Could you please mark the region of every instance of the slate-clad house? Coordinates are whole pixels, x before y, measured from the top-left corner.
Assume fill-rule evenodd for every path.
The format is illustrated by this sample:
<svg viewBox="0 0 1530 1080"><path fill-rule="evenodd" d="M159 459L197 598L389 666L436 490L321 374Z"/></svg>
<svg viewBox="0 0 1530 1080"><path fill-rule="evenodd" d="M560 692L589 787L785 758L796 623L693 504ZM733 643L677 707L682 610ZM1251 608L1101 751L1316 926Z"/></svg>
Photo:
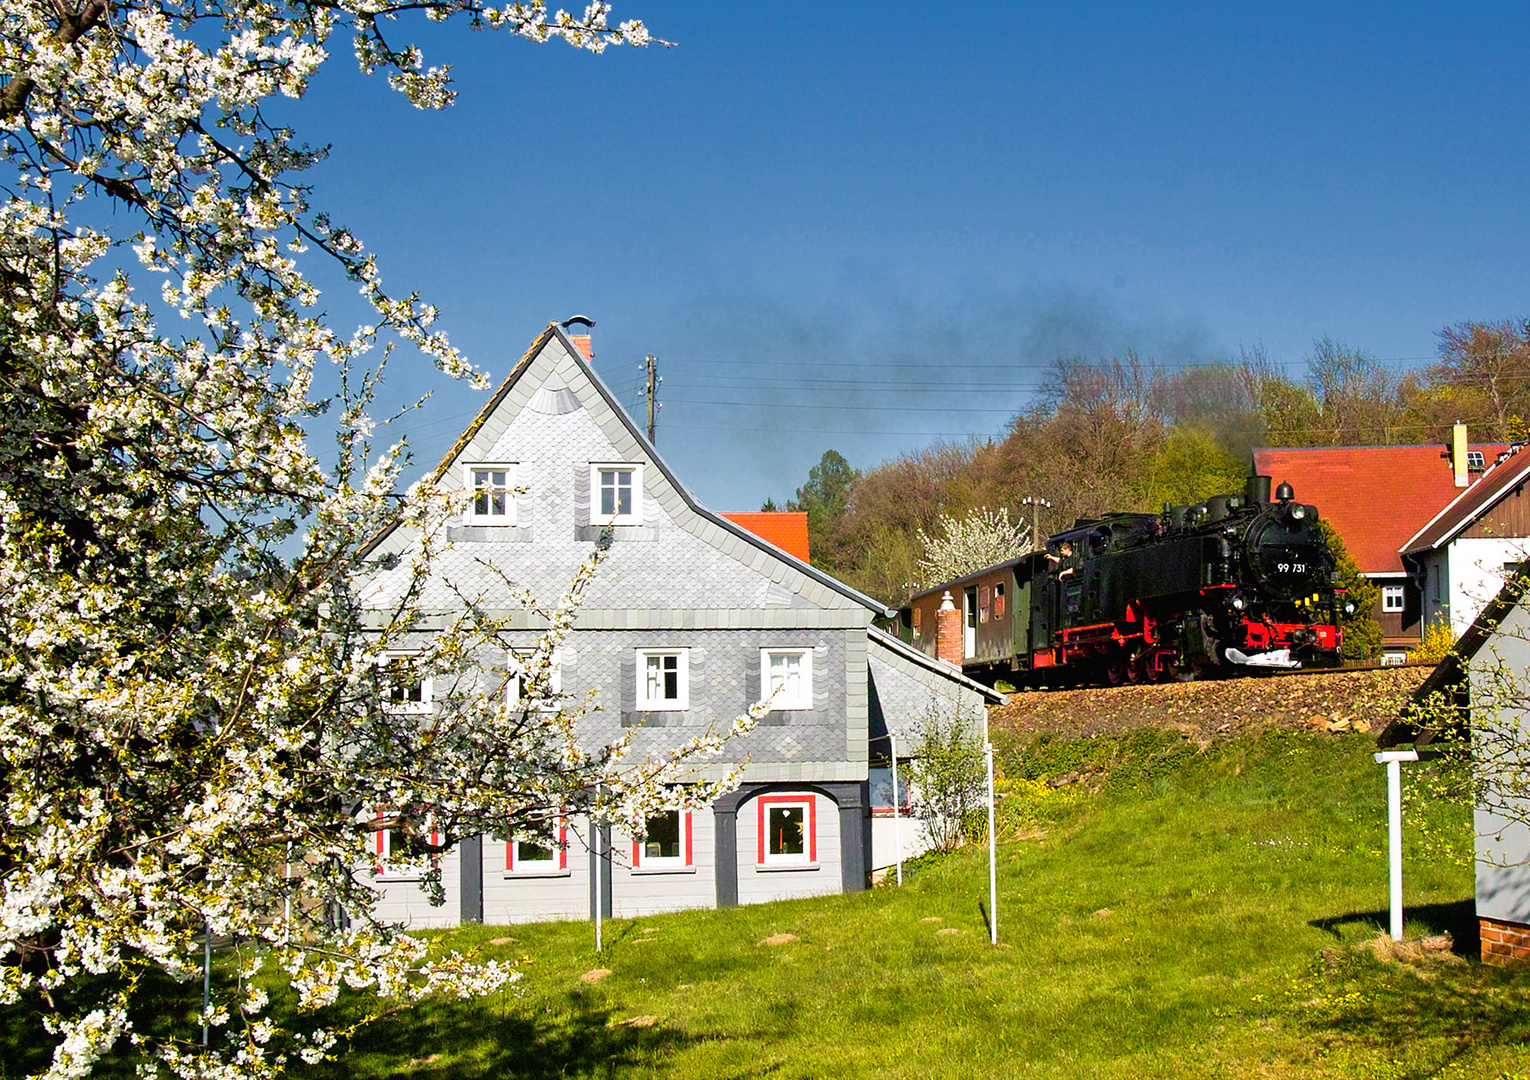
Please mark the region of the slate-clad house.
<svg viewBox="0 0 1530 1080"><path fill-rule="evenodd" d="M889 727L908 734L933 710L962 715L981 726L986 705L1003 697L872 628L883 606L700 505L670 471L589 367L587 344L553 323L536 340L436 470L437 484L479 491L421 597L424 610L448 610L466 595L512 621L512 648L533 648L543 623L508 602L494 609L495 571L548 602L561 595L609 521L614 539L557 660L563 694L594 692L595 706L581 721L581 738L598 746L631 729L636 756L688 739L714 719L725 725L778 684L773 710L752 733L729 744L731 759L749 758L742 786L704 811L668 813L649 820L643 841L608 827L599 848L612 854L598 863L603 909L618 916L860 890L874 865L868 766L886 750L872 742ZM431 908L417 884L386 873L387 835L377 835L383 916L422 925L591 917L596 889L589 821L569 820L554 844L540 847L477 837L442 858L448 905ZM408 558L375 577L379 607L408 582ZM412 541L402 528L382 539L376 555L405 555Z"/></svg>

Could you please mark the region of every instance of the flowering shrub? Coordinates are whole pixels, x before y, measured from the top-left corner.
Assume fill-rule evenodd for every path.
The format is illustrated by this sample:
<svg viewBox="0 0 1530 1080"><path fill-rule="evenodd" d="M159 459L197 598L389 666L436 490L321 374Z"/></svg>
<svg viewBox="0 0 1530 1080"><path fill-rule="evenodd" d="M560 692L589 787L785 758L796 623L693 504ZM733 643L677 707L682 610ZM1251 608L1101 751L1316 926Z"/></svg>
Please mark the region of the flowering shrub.
<svg viewBox="0 0 1530 1080"><path fill-rule="evenodd" d="M594 550L563 598L544 607L517 596L549 625L514 707L506 702L502 628L466 597L462 615L424 633L416 600L460 504L424 482L393 498L407 448L374 448L370 410L384 361L399 343L415 346L451 377L484 380L435 328L433 307L389 292L360 240L309 204L301 173L323 157L262 111L272 96L301 97L337 33L348 35L358 62L424 108L450 103L448 73L390 37L413 10L590 50L650 40L639 22L609 27L607 4L549 16L540 0L494 8L469 0L343 0L315 3L12 0L0 24L0 418L0 1006L34 1008L56 1044L48 1080L85 1076L113 1046L137 1056L141 1075L263 1077L328 1053L337 1035L323 1015L344 987L397 1001L489 992L514 980L507 966L427 953L425 944L373 918L372 830L384 826L395 839L389 866L416 870L439 896L439 855L465 836L532 836L554 814L594 812L640 822L729 733L710 731L663 756L631 761L624 743L587 750L574 735L580 705L551 697L547 670L600 558ZM196 978L203 930L266 943L211 1000L212 1050L191 1030L159 1039L129 1021L145 973ZM319 295L304 269L314 257L338 260L376 313L371 325L340 333L316 315ZM402 527L411 585L383 610L368 600L375 536ZM281 1030L252 979L263 961L284 973L302 1008L297 1028ZM396 681L430 677L437 689L428 710L389 707ZM323 466L305 431L332 416L339 451ZM315 370L326 362L341 369L337 396L315 396ZM709 801L721 784L688 786L692 803ZM144 273L160 282L152 301L134 291ZM181 315L167 331L155 314Z"/></svg>
<svg viewBox="0 0 1530 1080"><path fill-rule="evenodd" d="M917 588L927 588L1025 554L1033 549L1024 520L1010 522L1007 508L1001 508L996 512L983 507L960 519L943 514L939 518L937 535L931 537L921 529L918 535L924 553L920 559L917 570Z"/></svg>

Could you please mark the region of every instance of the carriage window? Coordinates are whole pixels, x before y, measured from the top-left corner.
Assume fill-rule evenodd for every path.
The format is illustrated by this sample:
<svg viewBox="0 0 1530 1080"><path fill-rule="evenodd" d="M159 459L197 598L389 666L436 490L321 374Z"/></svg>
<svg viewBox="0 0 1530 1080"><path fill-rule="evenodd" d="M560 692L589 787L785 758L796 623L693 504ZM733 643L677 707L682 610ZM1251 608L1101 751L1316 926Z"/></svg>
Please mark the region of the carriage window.
<svg viewBox="0 0 1530 1080"><path fill-rule="evenodd" d="M993 586L992 613L994 618L997 619L1003 617L1005 612L1005 588L1003 583L998 583Z"/></svg>
<svg viewBox="0 0 1530 1080"><path fill-rule="evenodd" d="M985 585L980 587L979 592L979 620L982 624L988 622L990 609L990 587Z"/></svg>

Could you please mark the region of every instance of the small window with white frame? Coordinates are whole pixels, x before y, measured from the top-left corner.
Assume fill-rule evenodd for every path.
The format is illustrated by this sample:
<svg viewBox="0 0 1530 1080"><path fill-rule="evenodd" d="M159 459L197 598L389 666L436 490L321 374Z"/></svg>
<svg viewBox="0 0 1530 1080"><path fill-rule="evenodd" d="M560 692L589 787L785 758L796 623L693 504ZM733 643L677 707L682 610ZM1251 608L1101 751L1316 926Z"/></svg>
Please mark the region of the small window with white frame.
<svg viewBox="0 0 1530 1080"><path fill-rule="evenodd" d="M761 867L800 868L815 866L817 862L815 799L810 795L790 795L786 796L762 796L757 799L758 863Z"/></svg>
<svg viewBox="0 0 1530 1080"><path fill-rule="evenodd" d="M517 839L506 842L506 854L505 874L524 876L546 876L563 875L568 872L567 820L558 822L556 841L550 836L543 842Z"/></svg>
<svg viewBox="0 0 1530 1080"><path fill-rule="evenodd" d="M464 482L470 494L466 523L477 525L516 525L516 507L515 494L516 466L512 463L473 463L464 466Z"/></svg>
<svg viewBox="0 0 1530 1080"><path fill-rule="evenodd" d="M506 699L508 707L515 708L521 705L526 698L527 666L534 657L534 649L519 650L511 649L507 655L507 668ZM559 708L562 694L561 681L561 648L551 654L545 693L537 706L543 710L555 711Z"/></svg>
<svg viewBox="0 0 1530 1080"><path fill-rule="evenodd" d="M1485 469L1485 454L1481 451L1476 451L1468 450L1466 456L1468 470L1473 471L1481 471Z"/></svg>
<svg viewBox="0 0 1530 1080"><path fill-rule="evenodd" d="M772 710L809 710L813 708L812 665L813 650L809 648L766 648L761 650L761 683L762 697L769 702Z"/></svg>
<svg viewBox="0 0 1530 1080"><path fill-rule="evenodd" d="M1383 585L1381 589L1382 607L1382 612L1403 612L1405 605L1404 585Z"/></svg>
<svg viewBox="0 0 1530 1080"><path fill-rule="evenodd" d="M643 516L642 495L643 491L642 465L627 463L601 464L591 463L591 525L641 525Z"/></svg>
<svg viewBox="0 0 1530 1080"><path fill-rule="evenodd" d="M632 868L637 871L655 872L684 870L692 867L692 811L673 809L650 814L646 817L642 836L633 838L632 857Z"/></svg>
<svg viewBox="0 0 1530 1080"><path fill-rule="evenodd" d="M420 669L417 655L412 653L391 653L383 659L382 679L384 703L388 711L402 713L424 713L430 711L433 691L433 678Z"/></svg>
<svg viewBox="0 0 1530 1080"><path fill-rule="evenodd" d="M688 649L669 649L643 650L636 650L636 694L637 708L642 711L679 711L688 709Z"/></svg>

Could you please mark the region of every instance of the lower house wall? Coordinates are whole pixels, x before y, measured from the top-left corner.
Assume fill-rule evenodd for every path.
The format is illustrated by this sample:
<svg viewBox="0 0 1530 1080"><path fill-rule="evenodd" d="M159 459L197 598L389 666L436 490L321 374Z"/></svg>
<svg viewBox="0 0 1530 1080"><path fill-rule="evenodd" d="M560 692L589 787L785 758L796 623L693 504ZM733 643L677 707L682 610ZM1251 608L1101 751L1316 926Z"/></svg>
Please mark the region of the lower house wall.
<svg viewBox="0 0 1530 1080"><path fill-rule="evenodd" d="M808 790L781 787L749 797L740 804L737 815L737 901L740 905L784 899L836 894L844 890L840 842L840 818L838 805L827 796ZM816 841L815 857L799 866L765 866L760 863L760 800L776 798L812 801Z"/></svg>
<svg viewBox="0 0 1530 1080"><path fill-rule="evenodd" d="M461 893L460 853L455 850L441 855L442 884L446 901L440 906L432 906L420 882L416 879L384 874L378 875L372 882L382 895L374 911L375 917L382 921L404 924L414 928L438 928L456 926L460 921L459 897Z"/></svg>
<svg viewBox="0 0 1530 1080"><path fill-rule="evenodd" d="M1530 961L1530 925L1500 921L1486 917L1479 917L1481 948L1481 958L1484 963L1503 965L1523 963Z"/></svg>
<svg viewBox="0 0 1530 1080"><path fill-rule="evenodd" d="M837 782L824 788L782 783L749 785L722 798L715 807L690 812L689 866L644 867L641 850L634 861L634 836L618 828L608 827L600 848L607 854L601 889L605 915L629 918L665 912L859 891L865 887L875 832L866 807L866 783ZM487 836L464 843L441 858L446 904L432 908L418 880L384 877L375 882L382 895L376 913L379 918L417 928L446 927L479 920L491 925L542 921L591 919L593 910L592 835L588 818L572 818L563 834L566 850L554 865L521 871L510 864L504 840ZM761 863L759 819L762 798L768 811L771 799L812 806L812 846L800 865ZM463 853L475 858L479 875L460 873ZM908 821L906 848L922 835L918 822Z"/></svg>
<svg viewBox="0 0 1530 1080"><path fill-rule="evenodd" d="M485 836L483 843L483 921L491 925L591 918L591 859L589 848L591 837L588 819L578 818L570 821L564 834L566 850L561 853L560 866L529 871L510 868L505 840Z"/></svg>
<svg viewBox="0 0 1530 1080"><path fill-rule="evenodd" d="M611 881L612 912L615 916L629 918L685 909L714 907L716 902L716 861L714 813L709 809L690 812L690 866L683 868L644 868L641 850L634 859L634 838L618 830L613 830Z"/></svg>

